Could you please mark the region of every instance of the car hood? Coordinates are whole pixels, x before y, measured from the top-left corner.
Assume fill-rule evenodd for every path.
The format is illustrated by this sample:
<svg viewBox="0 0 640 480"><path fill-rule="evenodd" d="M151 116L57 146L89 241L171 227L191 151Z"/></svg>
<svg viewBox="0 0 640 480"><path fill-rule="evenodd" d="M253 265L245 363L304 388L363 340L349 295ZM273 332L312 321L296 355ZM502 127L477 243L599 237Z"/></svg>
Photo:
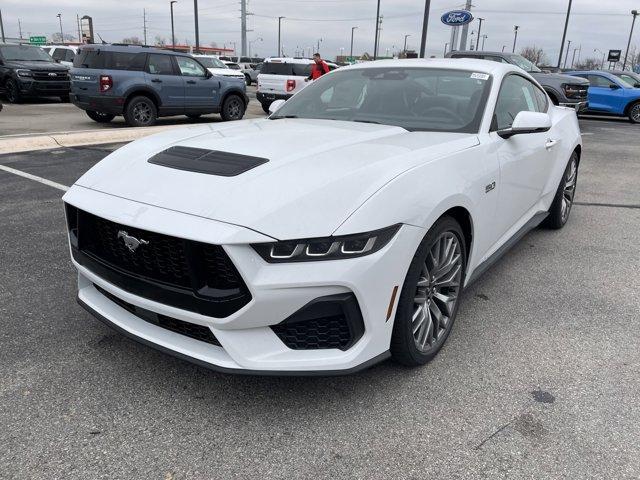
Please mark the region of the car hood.
<svg viewBox="0 0 640 480"><path fill-rule="evenodd" d="M538 72L530 74L540 82L546 80L546 82L552 81L556 81L559 83L563 83L582 84L589 85L589 81L583 78L570 75L555 73L551 73Z"/></svg>
<svg viewBox="0 0 640 480"><path fill-rule="evenodd" d="M21 68L35 70L39 70L60 72L64 72L68 71L68 67L59 64L54 62L24 61L5 61L5 67L12 68Z"/></svg>
<svg viewBox="0 0 640 480"><path fill-rule="evenodd" d="M420 163L431 161L477 145L479 139L473 134L426 132L409 132L401 127L327 120L285 119L276 120L258 119L215 125L205 125L171 130L131 143L108 156L77 181L76 185L139 202L250 228L277 239L289 239L330 235L360 206L379 189L395 177ZM265 163L236 176L221 176L177 169L149 163L147 159L173 146L180 146L214 150L268 159Z"/></svg>
<svg viewBox="0 0 640 480"><path fill-rule="evenodd" d="M229 76L236 76L240 77L240 76L244 77L244 74L240 71L228 69L220 68L214 68L212 67L207 69L214 75Z"/></svg>

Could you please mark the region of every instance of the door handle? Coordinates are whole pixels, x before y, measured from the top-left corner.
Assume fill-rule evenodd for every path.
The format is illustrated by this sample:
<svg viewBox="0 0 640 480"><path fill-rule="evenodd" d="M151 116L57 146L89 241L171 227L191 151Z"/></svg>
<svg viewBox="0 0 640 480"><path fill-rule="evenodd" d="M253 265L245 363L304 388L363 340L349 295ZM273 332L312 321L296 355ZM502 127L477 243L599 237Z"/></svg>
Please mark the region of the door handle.
<svg viewBox="0 0 640 480"><path fill-rule="evenodd" d="M545 147L546 149L550 149L554 147L558 142L560 140L548 139L546 140Z"/></svg>
<svg viewBox="0 0 640 480"><path fill-rule="evenodd" d="M156 83L162 83L162 80L160 79L155 78L151 80L151 82Z"/></svg>
<svg viewBox="0 0 640 480"><path fill-rule="evenodd" d="M196 81L194 80L189 80L185 82L188 84L196 84Z"/></svg>

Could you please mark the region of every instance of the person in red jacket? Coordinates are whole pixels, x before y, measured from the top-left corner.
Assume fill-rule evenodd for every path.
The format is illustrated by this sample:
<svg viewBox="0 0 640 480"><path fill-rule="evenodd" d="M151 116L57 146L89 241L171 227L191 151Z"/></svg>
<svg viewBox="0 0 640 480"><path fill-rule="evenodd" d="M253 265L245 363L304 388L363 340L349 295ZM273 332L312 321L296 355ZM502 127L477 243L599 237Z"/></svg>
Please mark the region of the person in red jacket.
<svg viewBox="0 0 640 480"><path fill-rule="evenodd" d="M315 53L313 57L314 62L315 62L312 66L311 73L306 80L315 80L319 78L330 71L329 67L325 61L321 57L319 53Z"/></svg>

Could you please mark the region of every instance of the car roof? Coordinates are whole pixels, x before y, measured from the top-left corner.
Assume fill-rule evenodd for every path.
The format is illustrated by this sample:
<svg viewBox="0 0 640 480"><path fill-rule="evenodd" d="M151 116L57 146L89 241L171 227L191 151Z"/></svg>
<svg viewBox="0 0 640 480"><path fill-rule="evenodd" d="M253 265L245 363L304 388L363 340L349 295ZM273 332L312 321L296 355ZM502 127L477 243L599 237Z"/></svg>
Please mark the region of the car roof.
<svg viewBox="0 0 640 480"><path fill-rule="evenodd" d="M170 51L148 46L121 44L89 44L81 47L83 50L88 49L109 51L116 52L143 52L172 55L189 55L185 53Z"/></svg>
<svg viewBox="0 0 640 480"><path fill-rule="evenodd" d="M592 74L603 75L606 77L615 77L615 75L608 71L600 70L571 70L573 71L563 72L565 74Z"/></svg>
<svg viewBox="0 0 640 480"><path fill-rule="evenodd" d="M428 59L396 59L382 60L360 63L340 68L340 70L352 69L383 68L397 67L398 68L443 68L457 70L463 70L494 75L504 75L509 72L516 72L520 73L524 71L515 65L488 60L465 58L432 58Z"/></svg>
<svg viewBox="0 0 640 480"><path fill-rule="evenodd" d="M459 54L472 55L476 56L485 55L506 56L516 55L515 53L507 52L492 51L482 50L463 50L459 51L454 51L448 52L448 55Z"/></svg>

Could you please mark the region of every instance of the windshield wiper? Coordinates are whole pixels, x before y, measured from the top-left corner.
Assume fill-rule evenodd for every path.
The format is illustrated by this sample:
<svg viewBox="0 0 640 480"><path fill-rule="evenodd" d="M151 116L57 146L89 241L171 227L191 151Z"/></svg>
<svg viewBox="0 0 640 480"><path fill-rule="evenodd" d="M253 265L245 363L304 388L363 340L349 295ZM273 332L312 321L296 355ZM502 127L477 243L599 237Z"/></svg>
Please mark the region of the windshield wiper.
<svg viewBox="0 0 640 480"><path fill-rule="evenodd" d="M279 119L283 119L300 118L296 115L284 115L282 116L273 116L269 118L273 120Z"/></svg>
<svg viewBox="0 0 640 480"><path fill-rule="evenodd" d="M379 124L382 122L372 120L356 119L351 120L354 122L362 123Z"/></svg>

